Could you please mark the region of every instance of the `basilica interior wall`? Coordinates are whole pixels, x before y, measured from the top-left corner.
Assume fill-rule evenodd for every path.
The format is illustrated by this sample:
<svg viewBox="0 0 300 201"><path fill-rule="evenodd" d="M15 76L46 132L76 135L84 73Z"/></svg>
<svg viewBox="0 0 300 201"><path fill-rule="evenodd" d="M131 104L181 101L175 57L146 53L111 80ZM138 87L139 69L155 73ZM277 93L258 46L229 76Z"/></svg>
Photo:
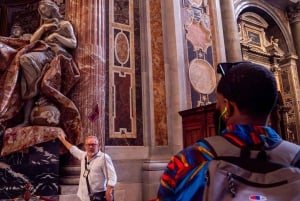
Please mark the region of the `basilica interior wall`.
<svg viewBox="0 0 300 201"><path fill-rule="evenodd" d="M106 152L111 155L117 169L119 181L116 190L117 200L145 200L155 197L160 175L171 155L181 149L183 145L181 118L178 112L215 103L215 90L219 77L216 71L216 64L225 61L230 53L225 51L226 43L224 36L220 1L176 0L151 0L147 1L131 0L91 0L88 4L82 1L56 0L61 12L74 26L78 40L78 47L73 53L81 74L81 79L69 96L79 108L83 125L82 138L89 133L97 135L101 140ZM299 137L292 133L300 133L299 111L300 103L297 57L289 21L284 11L261 1L251 0L247 1L234 1L236 23L227 26L235 26L239 31L239 46L243 59L259 63L265 65L276 73L283 98L283 102L289 109L284 118L287 128L286 138L294 142L299 142ZM17 22L22 24L27 33L32 33L40 23L36 10L38 0L30 0L10 2L0 0L0 35L8 37L13 24ZM78 175L78 163L68 156L63 155L64 167L76 169L73 179L64 181L62 191L66 194L75 194ZM242 17L245 13L256 19L250 26ZM253 36L259 36L253 41L249 41L250 27L255 32ZM64 177L57 172L56 179ZM54 147L58 146L56 141L52 141ZM54 151L53 157L57 157L58 153ZM73 186L71 190L65 186ZM55 167L54 172L59 170Z"/></svg>

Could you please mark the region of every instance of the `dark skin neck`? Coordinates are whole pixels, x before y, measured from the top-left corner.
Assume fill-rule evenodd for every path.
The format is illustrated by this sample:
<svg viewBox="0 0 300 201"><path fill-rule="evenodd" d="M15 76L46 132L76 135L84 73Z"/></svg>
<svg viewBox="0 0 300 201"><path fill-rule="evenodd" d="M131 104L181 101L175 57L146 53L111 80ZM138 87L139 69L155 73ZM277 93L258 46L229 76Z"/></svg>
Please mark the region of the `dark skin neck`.
<svg viewBox="0 0 300 201"><path fill-rule="evenodd" d="M227 124L237 124L248 125L246 124L255 125L259 125L263 126L267 125L268 119L269 117L265 115L257 116L252 116L248 114L243 113L237 108L236 104L231 102L232 108L233 108L232 115L230 115L226 123Z"/></svg>

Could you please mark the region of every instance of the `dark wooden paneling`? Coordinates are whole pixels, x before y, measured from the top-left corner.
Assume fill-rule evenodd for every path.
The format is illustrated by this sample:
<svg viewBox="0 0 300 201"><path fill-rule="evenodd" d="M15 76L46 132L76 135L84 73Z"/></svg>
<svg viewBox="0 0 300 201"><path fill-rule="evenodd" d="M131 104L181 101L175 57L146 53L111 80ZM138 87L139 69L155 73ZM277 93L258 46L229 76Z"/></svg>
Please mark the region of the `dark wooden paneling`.
<svg viewBox="0 0 300 201"><path fill-rule="evenodd" d="M179 112L179 113L182 117L183 137L184 148L185 147L186 147L193 144L199 140L204 138L208 136L212 136L216 135L216 131L214 123L215 104L209 104L211 105L203 106L199 107Z"/></svg>

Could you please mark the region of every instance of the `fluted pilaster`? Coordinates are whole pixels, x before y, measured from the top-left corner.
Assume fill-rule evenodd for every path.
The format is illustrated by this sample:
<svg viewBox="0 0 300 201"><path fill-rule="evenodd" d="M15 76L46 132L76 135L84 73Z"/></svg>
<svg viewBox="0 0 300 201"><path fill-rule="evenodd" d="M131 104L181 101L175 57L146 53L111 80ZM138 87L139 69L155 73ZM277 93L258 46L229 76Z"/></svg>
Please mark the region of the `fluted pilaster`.
<svg viewBox="0 0 300 201"><path fill-rule="evenodd" d="M93 134L98 136L100 139L104 136L105 104L105 76L106 54L105 50L106 42L105 17L105 0L88 0L88 4L86 0L69 0L66 5L66 16L72 23L77 34L78 46L75 52L75 59L80 69L81 75L81 80L76 89L76 92L73 98L79 109L81 114L83 127L83 135ZM96 104L99 108L99 117L92 121L88 117L94 110L94 115L97 115L95 109Z"/></svg>

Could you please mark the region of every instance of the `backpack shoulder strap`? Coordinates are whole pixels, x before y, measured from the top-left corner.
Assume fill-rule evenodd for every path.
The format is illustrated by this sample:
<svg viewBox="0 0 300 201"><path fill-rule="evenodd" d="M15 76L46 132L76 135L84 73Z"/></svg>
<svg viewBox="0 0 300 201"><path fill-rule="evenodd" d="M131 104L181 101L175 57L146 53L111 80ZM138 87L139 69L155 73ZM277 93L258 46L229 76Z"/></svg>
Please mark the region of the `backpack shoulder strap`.
<svg viewBox="0 0 300 201"><path fill-rule="evenodd" d="M288 164L294 166L300 167L300 146L290 142L283 140L276 146L276 147L269 150L266 150L268 155L270 156L270 160L281 163Z"/></svg>
<svg viewBox="0 0 300 201"><path fill-rule="evenodd" d="M239 157L240 155L241 149L237 146L232 143L222 136L214 136L212 137L208 137L203 139L203 141L211 147L214 152L217 158L221 156L224 157Z"/></svg>
<svg viewBox="0 0 300 201"><path fill-rule="evenodd" d="M290 142L283 140L279 143L273 148L266 150L267 153L270 158L270 160L274 162L286 164L298 167L300 168L300 146ZM222 136L215 136L211 137L206 137L203 141L211 147L217 157L239 157L241 152L241 148L235 145L224 137ZM258 151L251 151L251 156L257 156Z"/></svg>

